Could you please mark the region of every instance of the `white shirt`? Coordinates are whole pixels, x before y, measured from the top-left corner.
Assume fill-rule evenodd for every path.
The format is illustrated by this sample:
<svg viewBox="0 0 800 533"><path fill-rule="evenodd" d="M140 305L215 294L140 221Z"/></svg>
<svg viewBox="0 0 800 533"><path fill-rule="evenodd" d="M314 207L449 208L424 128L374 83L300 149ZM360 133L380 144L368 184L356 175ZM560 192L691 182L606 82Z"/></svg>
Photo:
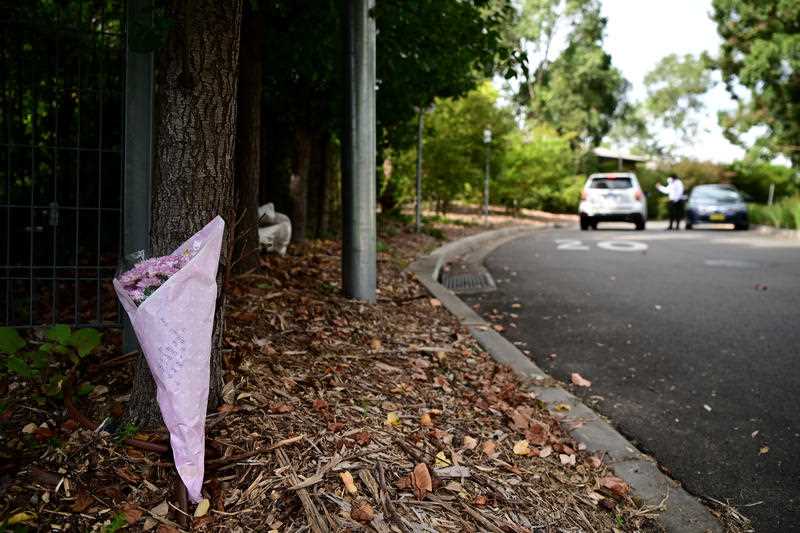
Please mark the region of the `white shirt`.
<svg viewBox="0 0 800 533"><path fill-rule="evenodd" d="M674 202L681 201L683 197L684 193L684 188L682 183L680 179L672 179L674 180L669 180L667 186L664 186L660 184L656 184L657 189L664 194L668 195L669 202Z"/></svg>

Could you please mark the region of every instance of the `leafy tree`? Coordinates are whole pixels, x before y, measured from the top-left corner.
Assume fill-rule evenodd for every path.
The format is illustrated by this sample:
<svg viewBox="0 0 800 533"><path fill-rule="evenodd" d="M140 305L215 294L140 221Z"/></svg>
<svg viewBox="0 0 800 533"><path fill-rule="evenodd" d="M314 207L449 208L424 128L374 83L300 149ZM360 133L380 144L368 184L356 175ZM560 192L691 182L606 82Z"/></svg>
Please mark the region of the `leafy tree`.
<svg viewBox="0 0 800 533"><path fill-rule="evenodd" d="M699 128L698 115L704 108L702 97L712 86L711 73L709 69L709 59L706 55L696 56L687 54L682 57L675 54L671 54L662 58L651 71L647 73L644 79L647 90L647 98L645 102L645 109L649 116L649 121L660 124L664 128L672 129L679 133L685 142L690 142Z"/></svg>
<svg viewBox="0 0 800 533"><path fill-rule="evenodd" d="M573 147L598 146L615 121L625 109L624 102L628 84L602 47L606 21L600 14L600 2L596 0L529 0L523 6L521 32L529 32L521 37L523 43L544 39L544 57L536 68L523 69L526 81L516 95L516 101L527 110L527 115L532 119L554 125L560 134L573 133ZM563 21L567 23L570 31L566 47L552 63L547 57L555 27ZM525 9L533 11L526 14Z"/></svg>
<svg viewBox="0 0 800 533"><path fill-rule="evenodd" d="M576 176L577 162L570 145L570 135L559 135L551 126L537 126L530 131L516 129L509 134L501 174L494 189L496 198L504 205L516 208L532 208L553 211L574 211L578 202L584 177Z"/></svg>
<svg viewBox="0 0 800 533"><path fill-rule="evenodd" d="M717 63L729 92L740 103L734 113L721 114L720 120L730 140L744 146L743 134L753 131L760 133L752 149L767 158L780 153L789 158L795 167L800 166L800 2L793 0L764 1L760 0L713 0L713 18L723 41ZM742 96L741 86L750 92ZM762 129L752 130L760 125Z"/></svg>
<svg viewBox="0 0 800 533"><path fill-rule="evenodd" d="M487 154L483 139L483 129L490 128L494 134L491 149L491 172L494 177L500 174L505 146L505 137L514 127L511 109L497 107L498 92L490 82L486 82L460 99L436 99L434 110L427 115L424 135L426 156L423 171L423 198L434 201L439 211L445 212L453 200L462 199L479 200L482 194L485 163ZM414 177L413 163L414 149L408 149L398 158L398 164L394 170L399 190L411 191Z"/></svg>

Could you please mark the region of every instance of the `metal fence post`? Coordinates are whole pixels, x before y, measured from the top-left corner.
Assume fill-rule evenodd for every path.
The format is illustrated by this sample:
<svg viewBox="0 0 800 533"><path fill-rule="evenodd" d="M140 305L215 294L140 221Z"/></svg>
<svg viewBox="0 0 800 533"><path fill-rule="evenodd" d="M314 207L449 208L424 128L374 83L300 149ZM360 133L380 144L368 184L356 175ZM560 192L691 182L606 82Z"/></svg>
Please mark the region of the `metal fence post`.
<svg viewBox="0 0 800 533"><path fill-rule="evenodd" d="M126 21L126 65L125 88L125 128L122 256L141 250L149 251L151 218L151 185L153 140L154 60L152 51L140 51L133 49L131 31L137 24L152 20L153 0L129 0ZM127 352L138 348L135 336L125 315L123 344Z"/></svg>
<svg viewBox="0 0 800 533"><path fill-rule="evenodd" d="M347 0L345 17L346 31L345 85L346 103L342 161L343 167L342 200L343 222L342 274L344 292L347 297L374 302L376 297L376 136L375 88L376 76L375 50L376 38L375 23L372 12L376 0Z"/></svg>

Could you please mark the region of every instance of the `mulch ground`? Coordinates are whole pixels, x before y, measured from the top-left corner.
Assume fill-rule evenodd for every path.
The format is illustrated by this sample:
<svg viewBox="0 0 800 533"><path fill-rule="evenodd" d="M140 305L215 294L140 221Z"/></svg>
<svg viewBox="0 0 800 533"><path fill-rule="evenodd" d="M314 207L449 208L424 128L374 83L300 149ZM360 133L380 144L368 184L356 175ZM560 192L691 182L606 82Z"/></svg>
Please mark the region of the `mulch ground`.
<svg viewBox="0 0 800 533"><path fill-rule="evenodd" d="M589 455L575 443L513 372L495 363L453 318L404 269L414 257L438 242L388 223L383 229L379 257L379 296L375 305L346 300L340 290L340 246L337 242L312 241L285 257L265 256L258 271L231 280L226 318L224 404L207 419L209 456L204 489L210 508L184 511L175 497L175 474L169 457L124 445L119 434L105 431L123 410L133 362L110 349L92 361L95 381L106 383L77 405L93 419L111 421L98 431L82 429L61 406L26 406L26 383L10 384L11 407L3 414L0 520L16 522L11 528L46 531L186 530L231 531L463 531L524 532L657 530L652 520L658 512L636 504L623 481L614 477L601 456ZM479 228L441 226L449 238L467 234ZM157 432L135 436L150 441L164 438Z"/></svg>

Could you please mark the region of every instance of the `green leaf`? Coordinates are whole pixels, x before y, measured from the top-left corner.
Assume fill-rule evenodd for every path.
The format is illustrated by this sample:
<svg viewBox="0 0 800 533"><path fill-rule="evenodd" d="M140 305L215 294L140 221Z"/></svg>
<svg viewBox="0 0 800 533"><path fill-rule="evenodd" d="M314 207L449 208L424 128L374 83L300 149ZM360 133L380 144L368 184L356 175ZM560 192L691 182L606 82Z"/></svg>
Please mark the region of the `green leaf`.
<svg viewBox="0 0 800 533"><path fill-rule="evenodd" d="M25 341L20 336L17 330L9 327L0 327L0 353L13 354L25 346Z"/></svg>
<svg viewBox="0 0 800 533"><path fill-rule="evenodd" d="M91 353L96 347L100 345L102 336L98 331L92 328L87 328L76 331L72 335L69 344L76 348L80 357L84 357Z"/></svg>
<svg viewBox="0 0 800 533"><path fill-rule="evenodd" d="M46 336L47 339L62 345L68 345L70 338L71 333L69 327L63 324L58 324L53 326L47 331Z"/></svg>
<svg viewBox="0 0 800 533"><path fill-rule="evenodd" d="M9 370L10 371L22 377L29 378L34 375L34 371L30 367L21 357L17 356L10 356L6 361L6 365Z"/></svg>
<svg viewBox="0 0 800 533"><path fill-rule="evenodd" d="M31 365L34 369L39 370L44 369L48 365L50 358L49 354L43 351L39 350L40 351L32 352L28 353L27 355Z"/></svg>

